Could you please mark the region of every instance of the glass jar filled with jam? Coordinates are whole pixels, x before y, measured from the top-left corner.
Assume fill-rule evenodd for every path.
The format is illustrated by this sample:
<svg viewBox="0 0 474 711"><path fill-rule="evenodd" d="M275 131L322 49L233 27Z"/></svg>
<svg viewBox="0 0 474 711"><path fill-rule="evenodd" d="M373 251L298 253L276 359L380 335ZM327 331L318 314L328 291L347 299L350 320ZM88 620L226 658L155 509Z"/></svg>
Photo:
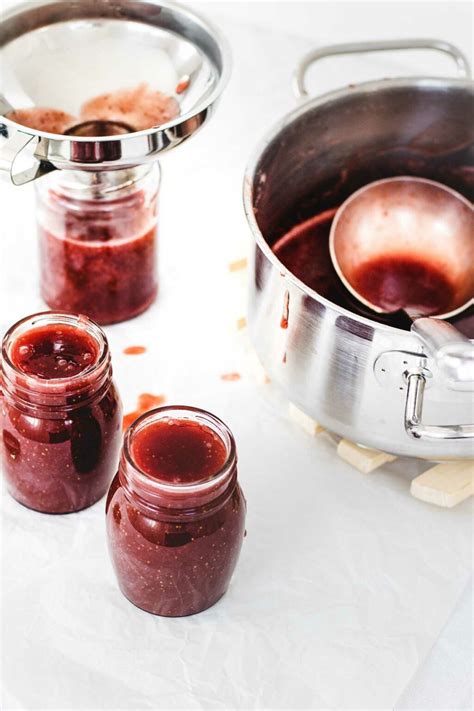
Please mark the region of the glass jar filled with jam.
<svg viewBox="0 0 474 711"><path fill-rule="evenodd" d="M97 172L77 171L55 171L37 183L38 208L37 213L40 249L41 295L51 309L83 313L103 325L127 320L141 313L151 305L157 293L157 200L160 178L159 164L155 163L124 170Z"/></svg>
<svg viewBox="0 0 474 711"><path fill-rule="evenodd" d="M122 410L120 400L112 380L111 358L106 338L99 326L86 317L62 313L47 312L26 318L14 325L5 335L2 346L0 407L1 459L8 490L15 499L29 508L46 513L66 513L81 510L95 503L105 494L116 470L120 450Z"/></svg>
<svg viewBox="0 0 474 711"><path fill-rule="evenodd" d="M186 616L202 611L216 603L226 591L238 559L245 530L246 503L237 480L237 460L235 443L231 432L220 419L202 410L185 407L164 407L152 411L139 418L127 431L118 473L111 485L107 500L106 510L109 547L121 590L132 603L148 612L165 616Z"/></svg>

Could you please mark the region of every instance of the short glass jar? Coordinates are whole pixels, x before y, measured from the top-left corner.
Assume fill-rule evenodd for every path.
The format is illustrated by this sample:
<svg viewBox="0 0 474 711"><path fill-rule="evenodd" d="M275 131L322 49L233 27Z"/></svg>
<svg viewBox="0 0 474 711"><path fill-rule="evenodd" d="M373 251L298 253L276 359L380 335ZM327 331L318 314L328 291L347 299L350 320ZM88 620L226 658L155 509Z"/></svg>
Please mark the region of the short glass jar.
<svg viewBox="0 0 474 711"><path fill-rule="evenodd" d="M107 529L110 553L122 593L136 606L153 614L173 617L190 615L205 610L217 602L226 591L237 562L245 531L246 502L237 480L237 459L235 442L231 432L221 420L205 411L188 407L163 407L142 415L127 431L118 473L111 485L106 504ZM166 473L166 478L156 478L161 467ZM151 476L149 466L157 468Z"/></svg>
<svg viewBox="0 0 474 711"><path fill-rule="evenodd" d="M116 470L121 442L122 406L113 382L110 353L105 335L99 326L86 317L62 313L45 312L25 318L10 328L3 339L1 365L0 421L2 468L10 494L23 505L43 513L68 513L89 507L104 495Z"/></svg>
<svg viewBox="0 0 474 711"><path fill-rule="evenodd" d="M157 200L160 178L159 164L155 163L124 170L98 172L76 171L56 171L37 182L37 213L40 250L41 288L42 297L51 309L83 313L103 325L127 320L141 313L151 305L157 293Z"/></svg>

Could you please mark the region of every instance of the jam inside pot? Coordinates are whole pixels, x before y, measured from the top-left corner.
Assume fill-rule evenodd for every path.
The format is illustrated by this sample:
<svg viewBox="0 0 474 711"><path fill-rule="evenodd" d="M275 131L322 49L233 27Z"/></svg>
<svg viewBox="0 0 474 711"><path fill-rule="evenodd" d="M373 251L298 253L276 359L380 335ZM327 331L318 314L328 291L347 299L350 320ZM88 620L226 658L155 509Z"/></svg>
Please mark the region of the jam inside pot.
<svg viewBox="0 0 474 711"><path fill-rule="evenodd" d="M50 308L86 314L102 325L130 319L147 309L155 299L157 291L156 259L157 245L157 197L159 181L159 167L156 164L127 170L94 173L57 171L38 183L38 226L40 246L41 294Z"/></svg>
<svg viewBox="0 0 474 711"><path fill-rule="evenodd" d="M272 250L284 265L307 286L334 303L352 312L382 323L406 330L410 330L412 321L402 310L391 313L377 313L362 304L345 288L332 263L329 248L329 238L331 227L337 208L331 208L297 224L274 243ZM453 287L446 277L437 270L429 270L429 264L421 265L402 259L390 262L361 265L358 288L360 292L379 305L394 308L404 302L411 302L418 306L425 306L425 312L441 312L445 303L449 303ZM472 305L449 320L467 337L474 338L474 307ZM408 269L412 272L413 292L409 294L399 293L411 282L406 278ZM391 292L390 283L397 274L400 273L398 292ZM433 307L426 309L427 299Z"/></svg>
<svg viewBox="0 0 474 711"><path fill-rule="evenodd" d="M14 325L4 337L2 351L2 387L0 417L2 467L9 491L16 500L28 507L44 513L66 513L80 510L93 504L105 494L116 468L121 439L121 403L113 382L108 344L102 330L86 317L47 312L27 318Z"/></svg>
<svg viewBox="0 0 474 711"><path fill-rule="evenodd" d="M244 534L246 503L237 480L235 443L229 429L217 418L201 410L182 407L164 407L145 414L134 423L126 435L119 471L108 493L106 511L109 548L121 590L132 603L148 612L165 616L186 616L202 611L216 603L226 591L237 562Z"/></svg>

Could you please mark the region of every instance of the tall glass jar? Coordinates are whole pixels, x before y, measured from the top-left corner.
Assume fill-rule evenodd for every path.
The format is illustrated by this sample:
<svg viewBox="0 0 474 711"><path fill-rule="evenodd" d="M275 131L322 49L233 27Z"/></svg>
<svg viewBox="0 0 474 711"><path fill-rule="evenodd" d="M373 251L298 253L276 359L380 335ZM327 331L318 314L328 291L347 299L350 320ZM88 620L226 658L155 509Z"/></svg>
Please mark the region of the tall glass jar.
<svg viewBox="0 0 474 711"><path fill-rule="evenodd" d="M76 171L57 171L37 182L37 214L40 250L41 290L42 297L51 309L83 313L103 325L130 319L147 309L155 299L157 291L157 199L161 172L157 163L124 170L98 172Z"/></svg>
<svg viewBox="0 0 474 711"><path fill-rule="evenodd" d="M116 470L120 450L122 411L120 400L112 379L111 359L106 338L99 326L84 316L47 312L26 318L11 327L3 339L1 367L0 420L2 468L10 494L19 502L32 509L47 513L67 513L86 508L100 499L105 493Z"/></svg>
<svg viewBox="0 0 474 711"><path fill-rule="evenodd" d="M202 410L185 407L163 407L145 414L130 427L126 434L118 473L111 485L106 504L107 527L110 553L122 593L135 605L151 613L166 616L184 616L199 612L215 604L226 591L238 559L245 530L246 502L237 480L237 460L235 443L231 432L220 419ZM217 471L205 453L207 448L212 459L216 445L222 454ZM150 474L150 465L167 468L166 478L157 478L157 473ZM183 426L194 430L191 445L187 440L188 434L176 435ZM154 430L158 425L169 429L163 433L153 442ZM199 478L195 465L198 460L203 479ZM185 475L170 478L171 471ZM206 459L205 470L201 465Z"/></svg>

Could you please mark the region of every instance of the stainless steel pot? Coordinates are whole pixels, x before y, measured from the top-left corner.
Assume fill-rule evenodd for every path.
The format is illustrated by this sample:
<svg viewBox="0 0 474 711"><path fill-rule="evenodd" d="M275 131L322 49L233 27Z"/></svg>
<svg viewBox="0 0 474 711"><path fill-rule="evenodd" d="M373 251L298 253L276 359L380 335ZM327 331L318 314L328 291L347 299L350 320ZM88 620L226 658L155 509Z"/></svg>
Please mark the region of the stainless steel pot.
<svg viewBox="0 0 474 711"><path fill-rule="evenodd" d="M294 77L297 96L306 97L304 77L309 65L327 55L389 49L424 48L444 50L456 60L461 79L417 78L374 81L348 87L308 101L284 118L267 136L247 170L244 188L244 201L248 221L256 241L250 291L249 326L254 346L272 380L282 387L288 398L334 433L364 445L397 454L437 460L474 457L474 383L457 383L442 376L425 342L411 332L385 325L347 310L327 300L301 282L277 259L270 246L297 222L341 203L350 193L370 181L396 175L417 175L444 182L472 200L474 187L473 153L474 127L472 120L474 97L467 61L455 47L436 40L345 45L320 49L303 58Z"/></svg>

